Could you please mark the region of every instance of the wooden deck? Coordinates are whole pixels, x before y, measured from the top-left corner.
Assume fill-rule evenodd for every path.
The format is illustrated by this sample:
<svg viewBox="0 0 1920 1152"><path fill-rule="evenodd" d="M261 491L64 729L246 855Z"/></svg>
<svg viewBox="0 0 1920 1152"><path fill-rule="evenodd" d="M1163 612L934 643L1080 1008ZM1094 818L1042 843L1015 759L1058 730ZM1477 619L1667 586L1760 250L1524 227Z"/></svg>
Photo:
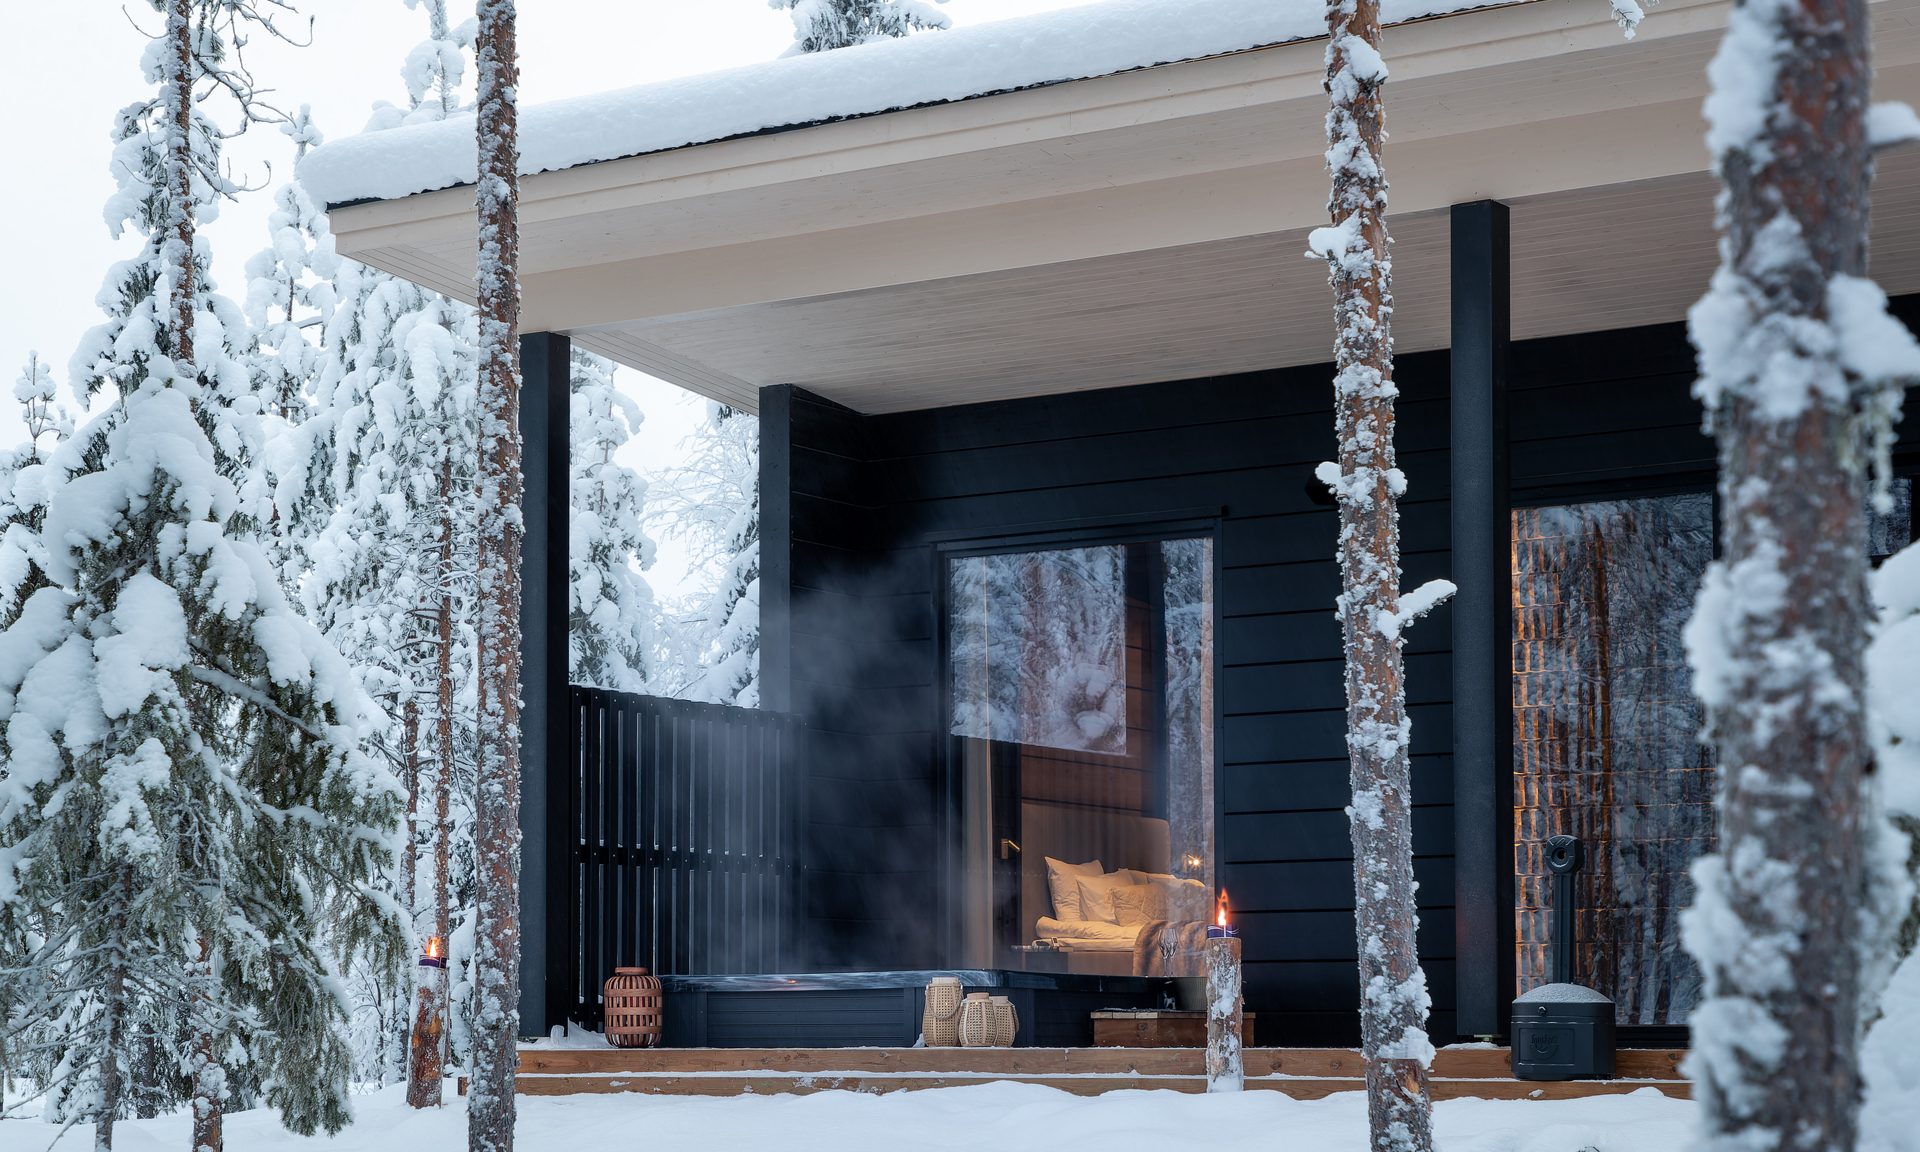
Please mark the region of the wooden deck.
<svg viewBox="0 0 1920 1152"><path fill-rule="evenodd" d="M1086 1096L1126 1089L1204 1090L1202 1052L1196 1049L1081 1048L937 1049L913 1048L673 1049L551 1049L535 1046L521 1049L518 1090L523 1095L632 1092L675 1095L803 1094L835 1089L874 1093L957 1086L998 1079L1039 1084ZM1681 1050L1620 1050L1614 1080L1535 1082L1512 1079L1505 1049L1448 1049L1438 1053L1431 1082L1433 1098L1562 1099L1629 1092L1648 1087L1685 1099L1691 1088L1678 1072ZM1364 1068L1356 1050L1339 1049L1260 1048L1246 1052L1247 1088L1282 1092L1301 1100L1364 1088Z"/></svg>

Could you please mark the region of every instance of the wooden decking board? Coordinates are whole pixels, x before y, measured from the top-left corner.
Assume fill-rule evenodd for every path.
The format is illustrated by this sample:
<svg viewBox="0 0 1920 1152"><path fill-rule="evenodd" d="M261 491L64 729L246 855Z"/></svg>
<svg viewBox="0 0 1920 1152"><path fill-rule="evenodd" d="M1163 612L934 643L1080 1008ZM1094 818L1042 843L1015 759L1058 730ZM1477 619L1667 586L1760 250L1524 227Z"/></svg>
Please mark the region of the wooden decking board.
<svg viewBox="0 0 1920 1152"><path fill-rule="evenodd" d="M829 1073L973 1073L1005 1075L1133 1074L1155 1076L1201 1075L1203 1068L1200 1049L1082 1048L963 1049L959 1048L550 1049L522 1048L519 1069L527 1074L671 1074L733 1072L810 1074ZM1350 1049L1253 1048L1244 1053L1248 1075L1341 1078L1364 1077L1364 1064L1358 1052ZM1509 1053L1503 1049L1441 1049L1437 1054L1432 1075L1444 1079L1509 1079ZM1615 1071L1621 1079L1681 1080L1678 1064L1684 1052L1672 1050L1620 1050Z"/></svg>
<svg viewBox="0 0 1920 1152"><path fill-rule="evenodd" d="M544 1049L522 1048L517 1090L524 1095L633 1093L716 1096L811 1093L832 1090L878 1093L958 1086L1001 1080L1037 1084L1084 1096L1135 1088L1203 1092L1202 1055L1198 1049L946 1049L852 1048L725 1049ZM1683 1051L1621 1049L1615 1062L1619 1080L1524 1082L1510 1077L1505 1049L1444 1049L1437 1054L1431 1088L1434 1099L1568 1099L1654 1089L1672 1097L1688 1098L1690 1086L1677 1071ZM1248 1089L1280 1091L1299 1099L1318 1099L1334 1093L1364 1090L1364 1065L1356 1051L1345 1049L1269 1049L1247 1051Z"/></svg>

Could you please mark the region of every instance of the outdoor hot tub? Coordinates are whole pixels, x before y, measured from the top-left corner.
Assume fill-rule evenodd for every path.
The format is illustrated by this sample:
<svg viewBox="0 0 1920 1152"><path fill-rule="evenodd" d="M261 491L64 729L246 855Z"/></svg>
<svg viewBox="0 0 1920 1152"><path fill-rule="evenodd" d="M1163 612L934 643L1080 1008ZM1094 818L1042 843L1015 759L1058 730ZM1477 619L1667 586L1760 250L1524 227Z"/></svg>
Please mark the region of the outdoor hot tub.
<svg viewBox="0 0 1920 1152"><path fill-rule="evenodd" d="M1018 1046L1083 1047L1093 1043L1091 1012L1106 1009L1156 1008L1172 1004L1173 981L1162 978L976 969L950 969L765 975L661 976L667 1000L664 1042L669 1047L768 1048L803 1047L912 1047L920 1035L925 986L936 976L957 977L968 992L987 992L1011 998L1020 1016Z"/></svg>

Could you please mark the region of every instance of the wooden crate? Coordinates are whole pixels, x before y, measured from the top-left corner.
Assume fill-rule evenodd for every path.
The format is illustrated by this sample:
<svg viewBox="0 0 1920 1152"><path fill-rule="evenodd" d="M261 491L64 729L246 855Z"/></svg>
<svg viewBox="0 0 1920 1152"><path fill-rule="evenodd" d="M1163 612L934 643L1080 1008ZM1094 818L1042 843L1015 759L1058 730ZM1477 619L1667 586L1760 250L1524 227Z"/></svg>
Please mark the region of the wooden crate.
<svg viewBox="0 0 1920 1152"><path fill-rule="evenodd" d="M1174 1048L1205 1047L1207 1036L1205 1013L1199 1011L1155 1010L1125 1011L1116 1010L1092 1012L1094 1047ZM1242 1042L1245 1047L1255 1047L1255 1013L1242 1012Z"/></svg>

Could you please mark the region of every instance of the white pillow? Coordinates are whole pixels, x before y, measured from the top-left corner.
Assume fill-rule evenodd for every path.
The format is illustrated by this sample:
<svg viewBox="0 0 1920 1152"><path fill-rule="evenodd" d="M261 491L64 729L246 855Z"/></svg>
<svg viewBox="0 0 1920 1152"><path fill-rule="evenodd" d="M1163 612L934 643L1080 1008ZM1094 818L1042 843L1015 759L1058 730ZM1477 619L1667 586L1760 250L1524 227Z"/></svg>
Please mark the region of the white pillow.
<svg viewBox="0 0 1920 1152"><path fill-rule="evenodd" d="M1136 886L1132 874L1123 870L1112 874L1095 877L1082 876L1078 880L1081 913L1084 919L1118 923L1118 916L1112 900L1113 889Z"/></svg>
<svg viewBox="0 0 1920 1152"><path fill-rule="evenodd" d="M1077 881L1084 876L1099 878L1105 872L1102 862L1095 860L1080 864L1071 864L1049 857L1044 857L1047 869L1049 892L1054 911L1054 918L1063 921L1079 921L1087 919L1082 910Z"/></svg>

